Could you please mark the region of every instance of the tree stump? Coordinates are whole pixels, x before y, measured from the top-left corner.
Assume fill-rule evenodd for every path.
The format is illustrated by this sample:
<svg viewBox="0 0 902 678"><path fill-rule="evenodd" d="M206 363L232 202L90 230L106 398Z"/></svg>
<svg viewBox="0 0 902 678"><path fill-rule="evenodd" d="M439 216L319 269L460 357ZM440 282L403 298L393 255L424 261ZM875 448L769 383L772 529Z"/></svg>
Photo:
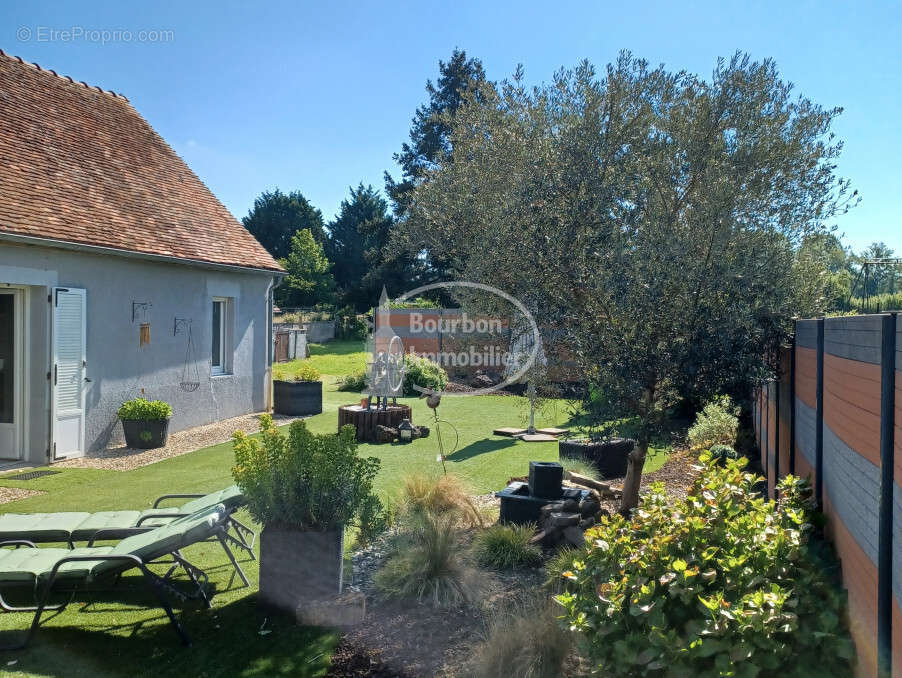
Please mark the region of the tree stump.
<svg viewBox="0 0 902 678"><path fill-rule="evenodd" d="M340 407L338 411L338 430L349 424L355 427L356 433L356 439L360 442L369 442L374 443L379 442L377 436L377 426L383 426L397 429L403 419L412 419L412 412L410 407L406 405L395 405L389 406L385 409L378 409L374 407L368 409L355 404Z"/></svg>

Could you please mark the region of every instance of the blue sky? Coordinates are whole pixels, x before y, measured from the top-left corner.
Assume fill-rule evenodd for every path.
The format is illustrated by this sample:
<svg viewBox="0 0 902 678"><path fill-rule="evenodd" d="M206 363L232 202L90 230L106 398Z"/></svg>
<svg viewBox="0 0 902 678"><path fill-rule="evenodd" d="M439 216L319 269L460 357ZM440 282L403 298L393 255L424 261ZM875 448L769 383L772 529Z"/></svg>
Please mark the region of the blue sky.
<svg viewBox="0 0 902 678"><path fill-rule="evenodd" d="M406 139L414 109L425 100L425 79L436 77L438 59L447 59L456 45L482 60L490 80L506 77L522 62L530 82L548 81L555 70L587 58L600 67L625 47L653 63L709 75L717 56L729 56L738 48L757 58L775 57L784 78L821 105L846 108L834 128L846 145L839 168L862 193L862 205L837 221L845 242L858 249L882 239L902 254L902 230L897 203L902 187L902 141L898 121L902 103L902 10L891 3L852 2L582 2L270 2L266 3L210 2L129 3L120 1L91 3L7 2L0 5L0 49L86 82L123 93L238 218L246 214L255 196L267 188L299 189L330 219L351 186L361 181L381 187L383 170L398 171L390 157ZM140 31L167 31L168 38L140 41ZM51 33L82 29L86 38ZM101 34L86 34L104 30L114 35L105 45ZM130 31L131 41L116 37L114 31Z"/></svg>

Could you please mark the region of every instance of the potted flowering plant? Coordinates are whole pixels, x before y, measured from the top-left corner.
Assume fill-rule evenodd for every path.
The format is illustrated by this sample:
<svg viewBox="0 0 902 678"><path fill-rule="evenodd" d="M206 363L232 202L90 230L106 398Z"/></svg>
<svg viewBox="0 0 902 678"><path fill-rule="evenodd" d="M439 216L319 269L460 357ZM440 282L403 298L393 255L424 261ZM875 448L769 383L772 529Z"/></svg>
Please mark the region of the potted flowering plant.
<svg viewBox="0 0 902 678"><path fill-rule="evenodd" d="M354 427L344 426L338 434L312 434L301 419L292 423L287 436L276 429L269 415L263 415L261 438L252 438L239 431L234 434L235 463L232 472L253 517L262 524L260 564L260 597L264 605L295 613L302 604L338 595L342 590L343 540L345 526L355 525L364 539L384 528L383 506L373 491L373 481L380 467L378 458L359 458Z"/></svg>
<svg viewBox="0 0 902 678"><path fill-rule="evenodd" d="M303 361L298 367L290 372L284 373L285 378L277 378L283 375L278 373L273 385L273 408L276 413L295 416L303 416L317 414L322 412L322 384L319 371L309 363Z"/></svg>
<svg viewBox="0 0 902 678"><path fill-rule="evenodd" d="M165 446L168 439L169 422L173 412L171 406L166 402L157 400L151 401L140 397L124 402L117 413L122 424L127 446L132 448L151 449Z"/></svg>

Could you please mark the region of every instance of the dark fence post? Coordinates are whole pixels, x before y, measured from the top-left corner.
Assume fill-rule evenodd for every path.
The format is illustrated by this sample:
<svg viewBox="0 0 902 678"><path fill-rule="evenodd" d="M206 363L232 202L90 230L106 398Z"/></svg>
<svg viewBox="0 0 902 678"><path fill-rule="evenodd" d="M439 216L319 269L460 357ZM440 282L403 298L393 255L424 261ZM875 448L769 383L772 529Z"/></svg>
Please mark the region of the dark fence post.
<svg viewBox="0 0 902 678"><path fill-rule="evenodd" d="M777 379L773 382L775 388L774 407L776 416L775 423L774 471L774 484L773 497L775 500L778 496L777 486L780 479L780 459L781 437L780 433L781 413L781 404L782 360L778 359Z"/></svg>
<svg viewBox="0 0 902 678"><path fill-rule="evenodd" d="M882 317L880 452L881 471L880 498L879 504L877 623L878 675L889 676L891 671L892 641L892 574L893 518L894 450L896 319L896 313Z"/></svg>
<svg viewBox="0 0 902 678"><path fill-rule="evenodd" d="M816 406L815 471L816 492L815 496L818 507L823 507L823 416L824 357L824 319L820 318L817 322L817 346L816 363L817 367L816 382Z"/></svg>
<svg viewBox="0 0 902 678"><path fill-rule="evenodd" d="M796 438L795 428L796 422L796 393L795 389L796 373L796 323L794 320L793 327L793 334L790 349L790 372L789 405L790 409L789 420L789 466L788 473L795 475Z"/></svg>

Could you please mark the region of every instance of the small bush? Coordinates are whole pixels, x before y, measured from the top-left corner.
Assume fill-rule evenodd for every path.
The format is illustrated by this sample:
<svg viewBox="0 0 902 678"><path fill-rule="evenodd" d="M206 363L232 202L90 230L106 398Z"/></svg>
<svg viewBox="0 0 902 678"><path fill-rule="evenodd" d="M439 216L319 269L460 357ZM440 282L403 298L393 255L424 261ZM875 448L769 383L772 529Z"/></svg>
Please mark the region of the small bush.
<svg viewBox="0 0 902 678"><path fill-rule="evenodd" d="M589 461L585 459L574 457L561 457L559 461L565 472L572 472L596 480L601 480L600 474L597 468Z"/></svg>
<svg viewBox="0 0 902 678"><path fill-rule="evenodd" d="M580 551L570 546L564 546L553 556L547 561L545 565L546 576L545 587L556 593L559 593L565 590L569 581L563 574L574 570L574 562L580 555Z"/></svg>
<svg viewBox="0 0 902 678"><path fill-rule="evenodd" d="M475 539L474 551L478 562L481 566L499 569L511 569L536 566L541 562L542 552L537 546L529 543L535 532L535 525L496 524L478 533Z"/></svg>
<svg viewBox="0 0 902 678"><path fill-rule="evenodd" d="M362 392L366 386L366 373L363 369L344 376L339 383L337 391L350 392Z"/></svg>
<svg viewBox="0 0 902 678"><path fill-rule="evenodd" d="M631 517L609 516L593 529L584 555L573 560L566 592L558 596L572 628L582 632L599 673L609 676L760 676L775 673L795 677L814 675L849 676L855 649L843 624L844 612L835 559L825 556L821 540L810 540L814 518L808 482L789 476L780 481L780 504L762 499L755 486L762 479L742 471L748 460L726 460L723 467L703 453L704 472L696 480L687 497L670 503L662 484L656 482Z"/></svg>
<svg viewBox="0 0 902 678"><path fill-rule="evenodd" d="M540 598L517 606L510 611L499 615L493 622L484 641L476 647L471 665L471 674L476 678L495 678L499 676L515 676L519 678L555 678L563 674L563 664L572 650L572 634L562 627L557 618L560 609L549 600Z"/></svg>
<svg viewBox="0 0 902 678"><path fill-rule="evenodd" d="M711 460L723 466L727 460L734 460L739 458L739 456L735 449L728 445L718 444L712 446L708 452Z"/></svg>
<svg viewBox="0 0 902 678"><path fill-rule="evenodd" d="M143 398L135 398L122 404L118 411L118 415L119 419L124 421L145 420L149 421L154 420L164 420L170 418L173 413L172 407L168 403L158 400L150 401Z"/></svg>
<svg viewBox="0 0 902 678"><path fill-rule="evenodd" d="M311 363L305 361L293 362L277 364L273 365L273 379L281 381L319 381L321 374Z"/></svg>
<svg viewBox="0 0 902 678"><path fill-rule="evenodd" d="M271 415L262 415L261 420L261 436L252 438L239 430L233 435L235 459L232 475L244 494L250 512L256 521L265 525L283 525L312 530L327 530L343 525L356 525L366 535L380 528L381 501L373 494L373 482L380 467L380 460L374 457L362 458L357 455L358 446L353 426L344 426L338 434L312 434L302 420L292 422L287 436L274 427Z"/></svg>
<svg viewBox="0 0 902 678"><path fill-rule="evenodd" d="M739 408L735 408L729 396L721 396L709 402L697 416L696 420L688 432L689 443L694 448L709 447L716 444L721 444L731 446L735 445L739 423L738 418Z"/></svg>
<svg viewBox="0 0 902 678"><path fill-rule="evenodd" d="M408 354L404 357L406 371L404 377L403 391L405 395L410 396L420 395L414 387L415 385L421 388L441 391L448 382L447 372L438 364L426 358Z"/></svg>
<svg viewBox="0 0 902 678"><path fill-rule="evenodd" d="M435 479L424 474L411 474L404 478L402 511L407 514L418 516L428 513L438 516L448 516L452 523L466 527L483 526L483 516L455 475L442 475Z"/></svg>
<svg viewBox="0 0 902 678"><path fill-rule="evenodd" d="M483 591L482 578L479 572L469 565L461 554L452 516L425 512L409 518L405 525L406 531L404 538L397 541L394 550L374 577L374 582L382 595L388 598L413 599L444 608L453 608L476 603Z"/></svg>

